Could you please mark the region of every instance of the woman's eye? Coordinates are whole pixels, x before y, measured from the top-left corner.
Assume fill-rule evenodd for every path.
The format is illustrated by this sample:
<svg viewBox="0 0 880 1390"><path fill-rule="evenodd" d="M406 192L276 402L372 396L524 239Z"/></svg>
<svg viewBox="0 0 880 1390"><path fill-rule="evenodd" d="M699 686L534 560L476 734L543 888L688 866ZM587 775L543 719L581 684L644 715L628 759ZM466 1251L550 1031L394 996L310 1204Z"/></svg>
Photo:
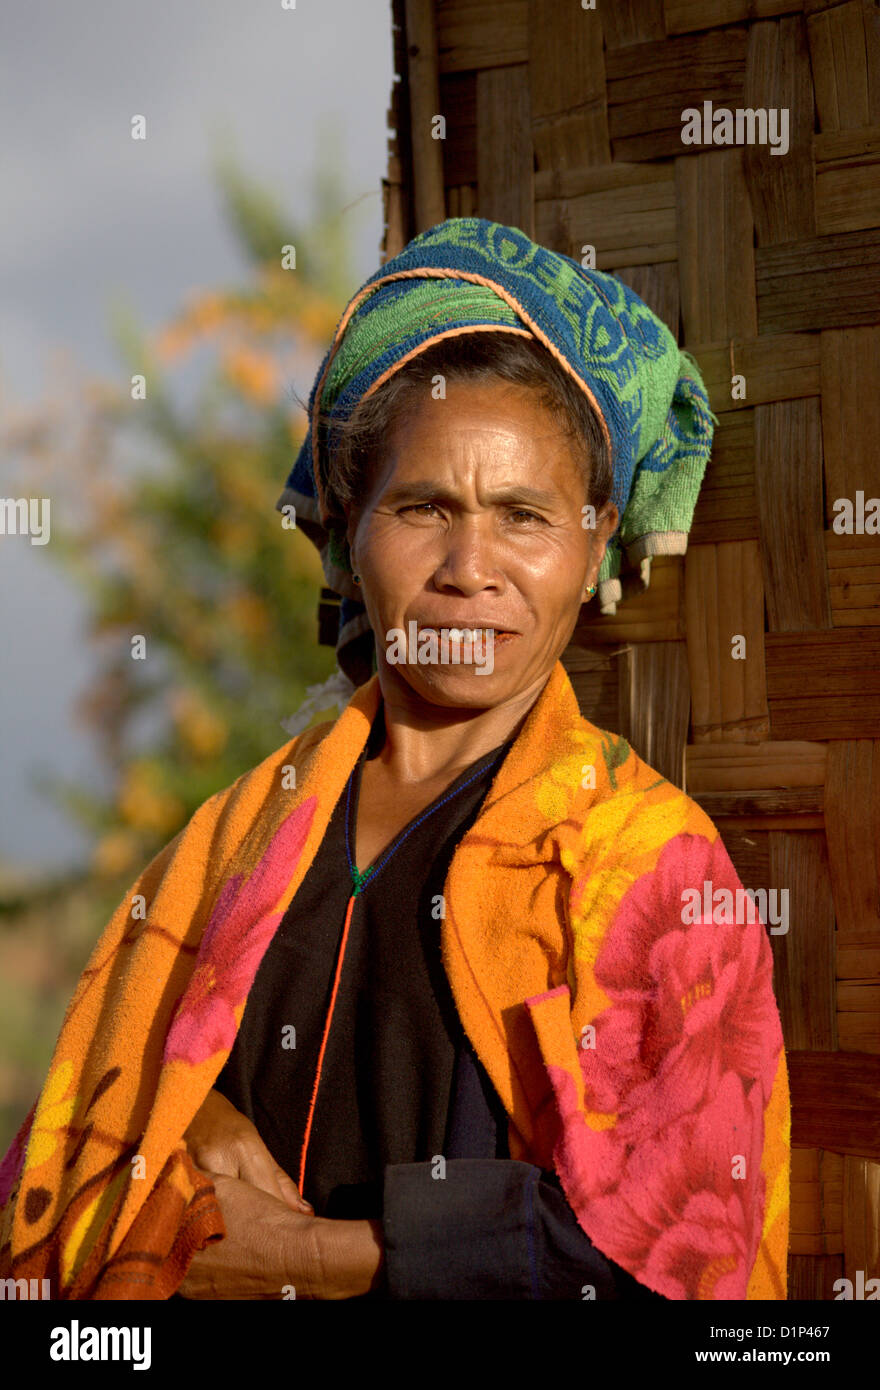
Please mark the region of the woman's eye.
<svg viewBox="0 0 880 1390"><path fill-rule="evenodd" d="M543 517L526 509L515 509L509 514L514 517L524 517L528 520L541 522L545 521ZM418 504L412 504L403 508L401 513L413 512L420 513L425 508L437 509L437 504L430 502L425 502Z"/></svg>

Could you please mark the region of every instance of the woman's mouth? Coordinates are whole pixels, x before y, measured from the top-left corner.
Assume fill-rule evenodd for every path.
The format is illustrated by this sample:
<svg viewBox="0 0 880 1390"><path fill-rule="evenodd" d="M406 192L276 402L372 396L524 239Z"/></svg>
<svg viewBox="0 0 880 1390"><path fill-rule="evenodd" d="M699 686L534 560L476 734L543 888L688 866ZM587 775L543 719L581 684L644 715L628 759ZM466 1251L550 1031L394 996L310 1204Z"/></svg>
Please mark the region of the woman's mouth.
<svg viewBox="0 0 880 1390"><path fill-rule="evenodd" d="M418 634L420 638L425 634L433 635L440 640L446 640L450 643L460 643L468 641L475 645L490 640L495 644L508 642L521 634L512 631L490 628L443 627L439 628L427 627L419 627Z"/></svg>

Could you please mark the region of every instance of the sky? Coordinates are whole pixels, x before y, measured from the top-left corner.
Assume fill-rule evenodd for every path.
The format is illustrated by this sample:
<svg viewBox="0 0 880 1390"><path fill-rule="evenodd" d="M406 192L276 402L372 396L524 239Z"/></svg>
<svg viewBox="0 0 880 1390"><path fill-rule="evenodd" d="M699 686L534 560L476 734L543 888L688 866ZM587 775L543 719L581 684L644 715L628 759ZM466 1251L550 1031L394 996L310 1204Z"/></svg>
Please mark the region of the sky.
<svg viewBox="0 0 880 1390"><path fill-rule="evenodd" d="M342 139L343 204L357 229L354 289L379 266L382 231L381 181L386 171L392 56L390 0L295 0L295 9L282 9L281 0L144 0L5 0L0 27L0 412L9 416L49 395L65 360L89 375L118 373L119 361L111 333L110 302L123 297L147 332L167 321L194 287L240 283L245 266L224 218L212 168L218 139L230 142L245 173L267 184L296 217L308 219L316 137L322 122L335 122ZM57 871L81 862L89 842L35 782L41 772L94 787L102 785L95 746L74 718L73 706L91 671L81 600L42 546L31 545L27 536L0 534L0 870ZM131 116L147 118L147 140L131 140ZM0 498L8 495L2 482L11 465L0 456ZM311 381L295 384L307 396Z"/></svg>

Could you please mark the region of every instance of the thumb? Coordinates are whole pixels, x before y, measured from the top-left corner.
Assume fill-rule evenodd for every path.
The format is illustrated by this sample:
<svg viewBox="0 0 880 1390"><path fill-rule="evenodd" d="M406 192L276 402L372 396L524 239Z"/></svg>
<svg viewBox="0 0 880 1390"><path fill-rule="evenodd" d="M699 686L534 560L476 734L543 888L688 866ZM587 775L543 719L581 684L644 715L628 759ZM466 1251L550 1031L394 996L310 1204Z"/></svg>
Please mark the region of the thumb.
<svg viewBox="0 0 880 1390"><path fill-rule="evenodd" d="M313 1207L300 1193L295 1182L282 1169L278 1168L277 1173L278 1184L284 1199L291 1208L306 1213L313 1213Z"/></svg>

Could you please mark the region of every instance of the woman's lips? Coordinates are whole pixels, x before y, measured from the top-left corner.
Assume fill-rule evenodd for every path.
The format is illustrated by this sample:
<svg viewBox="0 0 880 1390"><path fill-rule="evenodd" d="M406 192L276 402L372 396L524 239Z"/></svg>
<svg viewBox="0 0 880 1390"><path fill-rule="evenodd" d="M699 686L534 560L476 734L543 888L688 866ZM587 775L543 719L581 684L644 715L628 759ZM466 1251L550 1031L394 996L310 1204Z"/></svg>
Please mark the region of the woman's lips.
<svg viewBox="0 0 880 1390"><path fill-rule="evenodd" d="M431 634L442 640L442 635L446 635L449 641L457 640L448 635L452 633L478 634L478 640L481 642L485 641L485 634L491 633L493 644L506 643L521 635L514 631L474 627L468 628L449 626L440 628L425 626L418 629L418 635Z"/></svg>

